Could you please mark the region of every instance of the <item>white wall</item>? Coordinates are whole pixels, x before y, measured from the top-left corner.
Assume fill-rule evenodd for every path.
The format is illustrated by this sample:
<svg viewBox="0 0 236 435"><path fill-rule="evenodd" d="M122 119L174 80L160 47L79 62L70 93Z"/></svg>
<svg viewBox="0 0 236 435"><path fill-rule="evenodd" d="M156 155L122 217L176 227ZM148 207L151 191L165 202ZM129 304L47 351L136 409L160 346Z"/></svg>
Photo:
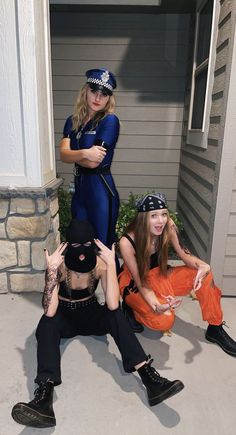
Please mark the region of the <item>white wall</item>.
<svg viewBox="0 0 236 435"><path fill-rule="evenodd" d="M0 65L0 73L1 77L0 84L1 103L0 114L1 139L0 186L7 187L40 187L45 185L55 178L55 165L51 92L50 46L49 41L49 5L47 0L36 2L32 0L1 0L0 5L1 28L0 39L1 50Z"/></svg>

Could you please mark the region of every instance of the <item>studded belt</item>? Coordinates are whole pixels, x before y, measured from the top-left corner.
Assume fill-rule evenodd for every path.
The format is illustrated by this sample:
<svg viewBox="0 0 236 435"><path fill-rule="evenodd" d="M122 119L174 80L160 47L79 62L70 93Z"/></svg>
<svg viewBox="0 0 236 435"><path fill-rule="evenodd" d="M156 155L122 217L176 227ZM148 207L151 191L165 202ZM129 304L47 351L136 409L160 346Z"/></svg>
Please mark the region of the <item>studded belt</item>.
<svg viewBox="0 0 236 435"><path fill-rule="evenodd" d="M84 308L97 302L97 298L94 296L89 299L82 301L72 301L59 299L59 306L65 309L71 310L75 310L79 309Z"/></svg>

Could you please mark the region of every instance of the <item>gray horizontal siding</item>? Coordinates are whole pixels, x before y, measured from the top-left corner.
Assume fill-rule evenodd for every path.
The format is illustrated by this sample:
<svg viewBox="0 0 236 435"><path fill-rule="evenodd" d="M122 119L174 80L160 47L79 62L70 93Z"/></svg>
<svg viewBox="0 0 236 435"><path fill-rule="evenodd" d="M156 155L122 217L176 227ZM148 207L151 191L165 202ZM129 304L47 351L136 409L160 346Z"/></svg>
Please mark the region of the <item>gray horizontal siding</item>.
<svg viewBox="0 0 236 435"><path fill-rule="evenodd" d="M144 112L143 107L128 106L119 107L118 105L116 112L117 116L119 117L120 121L139 121L141 122L146 120L150 122L155 122L159 121L168 122L179 122L182 127L183 109L178 107L169 107L161 106L161 111L159 106L153 106L145 108L145 119L144 116ZM66 105L54 105L54 114L57 119L65 120L69 113L73 113L74 106Z"/></svg>
<svg viewBox="0 0 236 435"><path fill-rule="evenodd" d="M210 124L208 134L208 144L207 149L203 149L189 145L187 142L187 134L189 110L191 75L189 73L189 81L186 86L187 90L185 98L185 107L180 168L178 206L180 213L183 218L186 230L198 254L207 260L210 256L211 244L211 236L213 225L215 209L215 201L216 191L218 183L221 153L220 142L222 127L222 117L224 109L224 92L226 84L226 68L228 60L229 33L232 25L229 20L229 11L225 3L229 2L223 2L221 8L216 49L216 58L210 118ZM190 216L193 218L194 226L190 220ZM190 62L190 71L193 66Z"/></svg>
<svg viewBox="0 0 236 435"><path fill-rule="evenodd" d="M60 37L64 36L88 38L106 38L108 31L111 38L118 37L138 38L141 42L143 37L159 41L159 43L168 42L168 37L173 43L173 40L178 41L179 35L182 43L186 40L186 30L188 30L188 23L186 20L186 15L170 14L167 15L163 14L116 13L93 13L91 8L91 13L81 12L59 12L53 11L51 15L51 31L53 40L55 43L55 36ZM145 29L145 33L140 33L141 29Z"/></svg>
<svg viewBox="0 0 236 435"><path fill-rule="evenodd" d="M222 288L224 289L224 293L228 295L235 295L235 274L231 275L233 276L223 276L222 283Z"/></svg>
<svg viewBox="0 0 236 435"><path fill-rule="evenodd" d="M224 271L224 276L234 276L235 274L235 255L229 256L228 254L225 258Z"/></svg>
<svg viewBox="0 0 236 435"><path fill-rule="evenodd" d="M163 46L159 45L142 45L142 50L140 49L140 45L132 43L129 46L129 50L127 50L127 45L115 45L115 51L113 45L108 45L100 44L95 46L94 44L54 44L52 50L52 55L54 62L58 59L63 61L74 59L79 56L80 59L88 60L94 57L94 51L96 47L96 60L100 62L107 61L123 61L124 57L127 62L136 61L144 62L149 61L154 58L157 62L163 60ZM176 45L170 45L168 48L168 57L169 61L175 61L176 55ZM185 60L186 56L186 48L185 44L182 48L177 46L179 49L180 60ZM78 75L83 75L83 70L80 69L76 71ZM127 77L124 70L125 77L134 79L130 73ZM62 76L66 71L66 65L64 61L64 69ZM73 61L73 67L76 65ZM70 61L69 66L72 65ZM164 50L167 50L166 46Z"/></svg>
<svg viewBox="0 0 236 435"><path fill-rule="evenodd" d="M149 163L141 162L123 162L121 165L120 162L113 162L112 171L113 175L123 175L124 177L132 175L138 175L141 177L148 174L152 176L158 175L164 177L173 176L178 176L178 172L179 168L175 163L159 163L153 162ZM62 175L65 173L71 174L73 165L64 163L58 160L57 167L58 173ZM56 153L56 157L59 158L59 151L57 147ZM165 179L163 177L163 185Z"/></svg>
<svg viewBox="0 0 236 435"><path fill-rule="evenodd" d="M233 236L228 235L227 237L226 246L226 255L231 256L232 256L236 257L236 235L231 235Z"/></svg>
<svg viewBox="0 0 236 435"><path fill-rule="evenodd" d="M112 171L121 199L126 199L131 191L139 193L156 189L163 190L166 194L172 209L176 209L177 184L179 168L187 53L188 15L164 15L152 14L104 13L94 12L89 13L76 12L70 13L53 12L51 16L53 91L57 173L65 179L65 186L69 185L73 165L65 164L59 161L59 144L65 119L72 113L77 93L85 81L84 74L87 69L103 66L116 73L118 87L115 93L117 104L116 112L121 122L120 136L113 160Z"/></svg>
<svg viewBox="0 0 236 435"><path fill-rule="evenodd" d="M94 29L88 31L89 27L87 28L82 27L74 29L77 34L77 36L73 37L73 29L70 29L70 39L66 36L52 36L51 41L54 46L62 44L69 45L78 45L78 33L80 32L79 39L79 43L85 45L123 45L125 46L129 44L131 38L135 38L136 44L140 46L154 46L163 44L163 30L153 29L155 28L146 29L145 35L141 37L138 29L133 26L126 31L126 37L124 34L124 26L116 28L114 28L114 35L111 35L108 40L104 35L104 29L96 24L96 37L90 36L94 33ZM166 40L166 45L176 45L176 41L178 40L178 44L182 45L186 45L186 31L179 28L175 30L169 30ZM91 64L87 64L88 67L91 67ZM55 31L55 26L53 26L53 31ZM62 29L58 29L59 34ZM144 64L142 68L146 68ZM111 17L114 21L114 16ZM63 27L66 26L64 22ZM75 62L80 62L79 60Z"/></svg>
<svg viewBox="0 0 236 435"><path fill-rule="evenodd" d="M225 214L226 236L222 245L223 253L211 253L212 238L214 227L218 185L221 181L220 174L223 138L225 113L227 102L227 95L232 48L236 9L234 1L222 1L218 26L218 32L216 48L216 57L209 130L208 135L208 146L206 150L188 145L186 139L189 105L190 87L188 82L185 100L185 106L179 182L178 201L178 210L184 222L185 228L198 255L203 258L208 259L214 257L214 267L223 270L221 284L223 293L235 295L236 274L236 170L235 170L233 186L225 186L225 189L232 189L230 210L221 210Z"/></svg>
<svg viewBox="0 0 236 435"><path fill-rule="evenodd" d="M163 136L157 136L153 135L145 136L141 135L137 136L134 134L129 136L129 141L127 141L126 135L122 134L122 127L121 132L119 139L118 146L117 144L117 149L123 148L127 149L131 148L144 149L144 145L146 149L166 149L164 150L171 149L180 149L181 137L179 136L169 136L171 135ZM61 124L61 128L59 132L55 134L55 140L58 148L60 139L61 139L62 133L61 133L64 121Z"/></svg>
<svg viewBox="0 0 236 435"><path fill-rule="evenodd" d="M157 78L151 76L147 81L145 77L141 78L135 77L125 77L125 80L117 79L117 85L121 91L127 89L139 91L141 85L144 92L180 92L184 93L184 82L169 78L169 81L166 77L162 77L157 80ZM54 74L53 79L53 86L55 90L61 90L70 91L77 90L81 88L85 82L84 76L80 77L68 74L65 80L65 76L58 76ZM96 64L102 64L102 61L96 61Z"/></svg>
<svg viewBox="0 0 236 435"><path fill-rule="evenodd" d="M193 246L193 251L197 253L199 257L204 258L205 252L207 247L206 245L207 235L207 231L200 225L198 217L193 213L191 209L186 211L186 201L182 199L178 192L178 211L184 223L185 229L188 235L191 242L192 248Z"/></svg>
<svg viewBox="0 0 236 435"><path fill-rule="evenodd" d="M229 235L233 235L236 234L236 213L232 213L231 211L229 218L228 229L228 233Z"/></svg>
<svg viewBox="0 0 236 435"><path fill-rule="evenodd" d="M117 106L126 107L153 107L183 107L183 93L178 92L172 93L167 93L162 90L160 92L156 93L152 91L148 92L142 92L142 94L129 90L122 92L117 89L115 95ZM77 96L78 90L73 91L67 90L57 90L53 89L53 99L55 105L66 105L73 106Z"/></svg>
<svg viewBox="0 0 236 435"><path fill-rule="evenodd" d="M127 59L126 62L126 68L124 72L124 76L133 78L135 70L135 77L146 77L148 73L149 77L162 77L163 75L171 77L185 77L185 71L184 64L180 63L176 65L176 68L167 68L166 62L161 56L159 60L152 61L150 56L147 62L140 62L136 53L135 58L131 60ZM90 69L94 67L94 59L92 62L90 59L81 61L82 60L70 60L70 58L57 59L53 57L52 67L55 72L59 75L68 74L68 67L70 70L70 74L73 75L83 76L84 69ZM108 67L113 71L119 70L120 64L120 59L112 60L114 59L109 59ZM105 44L101 43L104 51ZM79 46L74 49L79 51ZM154 46L155 54L156 58L156 49ZM63 44L64 49L67 48ZM58 46L58 50L62 47ZM117 57L117 53L115 56ZM106 63L107 65L107 58ZM114 51L114 45L113 48Z"/></svg>
<svg viewBox="0 0 236 435"><path fill-rule="evenodd" d="M212 199L212 195L208 185L204 185L201 178L199 180L195 173L193 173L185 167L181 166L180 173L180 181L182 189L187 189L189 193L185 192L181 193L185 197L184 193L188 196L188 193L190 196L190 193L194 194L195 198L195 206L197 203L199 208L202 204L206 210L210 210L211 209Z"/></svg>

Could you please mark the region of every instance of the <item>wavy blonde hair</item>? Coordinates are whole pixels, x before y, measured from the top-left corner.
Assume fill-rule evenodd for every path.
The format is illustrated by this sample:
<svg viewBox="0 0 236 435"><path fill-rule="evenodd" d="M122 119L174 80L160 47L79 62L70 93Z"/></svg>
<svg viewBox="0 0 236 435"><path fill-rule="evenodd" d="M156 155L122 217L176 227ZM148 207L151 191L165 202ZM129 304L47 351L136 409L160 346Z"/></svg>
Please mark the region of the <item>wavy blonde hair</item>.
<svg viewBox="0 0 236 435"><path fill-rule="evenodd" d="M131 231L134 235L134 238L136 250L135 254L140 278L142 284L145 285L146 283L146 279L150 266L150 249L151 243L150 220L150 212L138 212L134 218L127 227L125 233L130 233ZM167 276L168 249L170 238L170 216L167 210L167 222L162 233L159 237L157 242L159 243L157 257L160 268L163 275Z"/></svg>
<svg viewBox="0 0 236 435"><path fill-rule="evenodd" d="M85 121L88 116L87 93L88 86L87 82L82 88L78 95L77 99L75 104L74 111L72 118L72 126L73 130L78 131L79 127L83 125ZM107 103L104 109L96 113L93 119L92 128L95 128L100 121L109 113L114 113L116 104L114 95L110 95Z"/></svg>

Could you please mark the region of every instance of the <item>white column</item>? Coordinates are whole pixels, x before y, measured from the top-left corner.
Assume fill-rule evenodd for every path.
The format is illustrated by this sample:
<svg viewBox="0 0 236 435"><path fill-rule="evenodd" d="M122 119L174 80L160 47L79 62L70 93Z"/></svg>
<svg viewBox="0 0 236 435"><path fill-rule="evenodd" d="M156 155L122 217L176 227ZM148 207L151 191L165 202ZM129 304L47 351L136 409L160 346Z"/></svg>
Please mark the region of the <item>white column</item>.
<svg viewBox="0 0 236 435"><path fill-rule="evenodd" d="M0 63L0 93L1 97L0 116L1 140L0 175L0 186L11 187L43 187L55 179L55 158L53 128L51 71L49 12L49 0L0 0L0 20L1 24L0 41L1 50Z"/></svg>
<svg viewBox="0 0 236 435"><path fill-rule="evenodd" d="M234 178L236 163L236 148L235 144L236 130L236 114L235 110L236 104L236 31L234 31L234 36L231 67L230 73L228 77L229 81L229 85L226 111L225 116L225 120L223 142L221 160L221 165L219 175L219 185L217 195L214 228L212 239L213 239L212 245L210 262L213 270L215 279L218 285L222 287L225 262L227 235L229 232L229 214L231 209L232 193L234 189ZM230 232L235 236L235 231L233 228Z"/></svg>

